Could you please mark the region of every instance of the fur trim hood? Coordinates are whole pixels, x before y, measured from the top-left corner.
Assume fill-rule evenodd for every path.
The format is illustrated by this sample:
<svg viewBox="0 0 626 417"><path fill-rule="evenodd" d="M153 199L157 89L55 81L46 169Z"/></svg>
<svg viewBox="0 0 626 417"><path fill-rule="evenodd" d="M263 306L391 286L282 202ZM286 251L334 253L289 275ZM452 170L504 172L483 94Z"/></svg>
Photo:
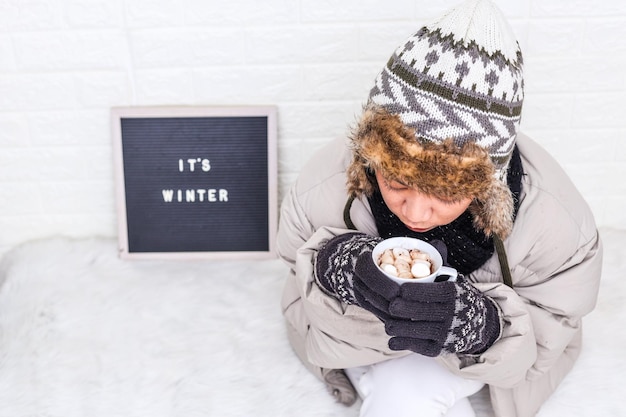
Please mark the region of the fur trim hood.
<svg viewBox="0 0 626 417"><path fill-rule="evenodd" d="M468 197L473 199L469 209L473 216L475 226L489 236L496 234L503 239L507 237L512 229L514 208L512 194L505 180L498 179L495 166L491 160L488 151L470 140L459 146L450 139L439 143L423 140L415 130L406 126L397 115L393 115L379 106L370 105L365 110L350 138L353 150L353 159L349 167L347 184L349 193L354 197L371 196L377 186L376 181L372 179L371 173L378 171L386 178L398 181L442 200L455 201Z"/></svg>

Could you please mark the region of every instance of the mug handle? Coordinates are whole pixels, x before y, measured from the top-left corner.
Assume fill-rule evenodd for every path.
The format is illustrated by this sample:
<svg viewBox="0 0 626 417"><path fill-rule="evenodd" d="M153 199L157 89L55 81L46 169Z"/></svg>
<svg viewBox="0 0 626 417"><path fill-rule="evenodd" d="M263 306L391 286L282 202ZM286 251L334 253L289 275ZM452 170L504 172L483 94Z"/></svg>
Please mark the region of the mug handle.
<svg viewBox="0 0 626 417"><path fill-rule="evenodd" d="M456 269L450 267L444 266L443 266L439 269L438 274L439 275L435 278L435 282L446 282L444 281L455 282L457 279L458 273ZM447 276L447 279L443 279L446 278Z"/></svg>

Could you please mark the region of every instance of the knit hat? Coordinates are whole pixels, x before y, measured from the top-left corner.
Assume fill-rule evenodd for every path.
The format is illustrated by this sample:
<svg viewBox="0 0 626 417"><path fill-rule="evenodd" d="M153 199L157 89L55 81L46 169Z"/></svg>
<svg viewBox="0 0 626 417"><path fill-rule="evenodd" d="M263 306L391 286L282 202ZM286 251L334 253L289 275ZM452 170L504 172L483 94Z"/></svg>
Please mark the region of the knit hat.
<svg viewBox="0 0 626 417"><path fill-rule="evenodd" d="M422 28L397 49L376 79L363 114L352 135L354 158L348 172L348 189L353 196L371 195L374 185L367 173L379 169L385 177L396 180L439 198L452 201L470 197L474 199L470 206L476 227L488 235L497 234L505 238L512 228L513 206L511 193L506 183L506 175L520 121L523 98L522 54L514 35L500 10L489 0L467 0Z"/></svg>

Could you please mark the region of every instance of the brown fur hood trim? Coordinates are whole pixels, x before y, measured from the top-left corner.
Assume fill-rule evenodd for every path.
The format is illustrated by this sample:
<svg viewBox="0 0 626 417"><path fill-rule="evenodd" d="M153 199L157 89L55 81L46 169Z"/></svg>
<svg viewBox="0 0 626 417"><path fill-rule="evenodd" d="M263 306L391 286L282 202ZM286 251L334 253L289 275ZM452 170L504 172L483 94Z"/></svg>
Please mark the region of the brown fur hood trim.
<svg viewBox="0 0 626 417"><path fill-rule="evenodd" d="M397 181L443 200L453 201L468 197L473 198L470 210L474 217L474 225L488 236L495 233L504 239L509 234L512 227L513 209L512 195L507 185L496 178L495 168L489 157L488 152L473 142L465 142L460 148L451 139L440 143L421 141L414 130L403 124L397 115L392 115L380 107L371 106L367 108L352 134L353 160L348 169L348 189L351 195L358 197L362 195L371 196L376 186L367 172L379 171L388 179Z"/></svg>

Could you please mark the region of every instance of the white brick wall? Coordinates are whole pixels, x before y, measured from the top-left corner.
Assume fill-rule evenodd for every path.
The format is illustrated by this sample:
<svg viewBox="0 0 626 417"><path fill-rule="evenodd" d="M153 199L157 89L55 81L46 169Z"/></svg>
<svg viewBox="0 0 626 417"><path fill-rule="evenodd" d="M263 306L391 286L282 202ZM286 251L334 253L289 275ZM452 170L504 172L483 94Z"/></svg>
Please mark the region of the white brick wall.
<svg viewBox="0 0 626 417"><path fill-rule="evenodd" d="M358 113L375 76L395 48L427 18L454 4L457 0L346 0L339 2L319 0L233 0L226 2L199 0L0 0L0 254L23 241L58 234L73 236L101 235L116 236L116 224L109 114L111 106L146 105L277 104L279 111L279 180L281 196L310 153L334 136L345 134ZM497 0L517 33L525 55L527 96L523 118L523 129L550 150L570 174L591 205L600 225L626 228L626 52L626 2L615 0L592 2L580 0Z"/></svg>

